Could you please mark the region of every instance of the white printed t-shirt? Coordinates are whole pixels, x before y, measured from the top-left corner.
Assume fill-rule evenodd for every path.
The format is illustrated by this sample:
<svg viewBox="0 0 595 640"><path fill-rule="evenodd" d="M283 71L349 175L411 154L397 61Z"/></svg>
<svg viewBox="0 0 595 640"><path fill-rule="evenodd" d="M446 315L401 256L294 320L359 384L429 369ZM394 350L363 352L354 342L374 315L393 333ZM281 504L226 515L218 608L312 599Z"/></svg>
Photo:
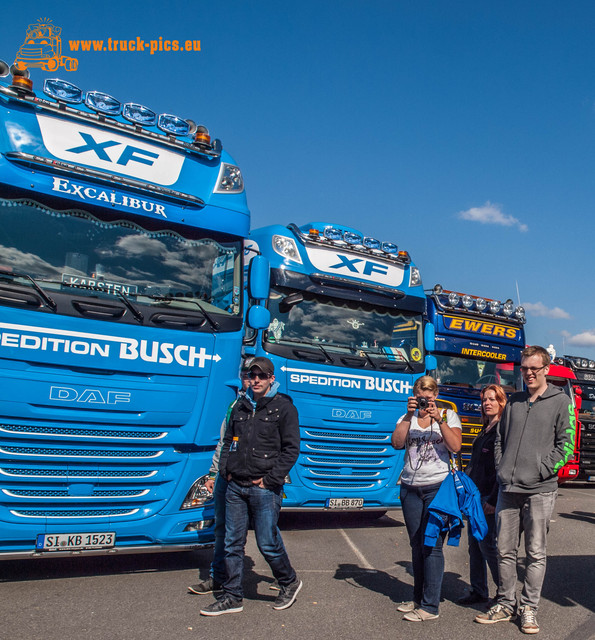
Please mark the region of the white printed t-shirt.
<svg viewBox="0 0 595 640"><path fill-rule="evenodd" d="M434 420L429 428L423 429L418 426L417 410L412 418L405 446L405 462L401 479L402 483L415 486L424 486L441 483L448 474L450 453L445 444L438 423ZM453 410L447 410L447 423L449 427L461 430L461 424L458 416ZM397 422L400 423L406 415L402 415Z"/></svg>

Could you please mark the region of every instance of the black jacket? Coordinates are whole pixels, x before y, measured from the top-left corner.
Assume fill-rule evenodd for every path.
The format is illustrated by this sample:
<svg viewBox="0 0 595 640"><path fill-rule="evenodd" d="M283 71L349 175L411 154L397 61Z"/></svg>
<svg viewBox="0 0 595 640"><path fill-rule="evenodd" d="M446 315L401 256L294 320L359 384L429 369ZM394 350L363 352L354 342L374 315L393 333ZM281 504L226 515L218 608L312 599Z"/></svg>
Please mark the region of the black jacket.
<svg viewBox="0 0 595 640"><path fill-rule="evenodd" d="M483 429L473 441L471 458L465 470L467 474L475 483L481 495L482 502L486 502L495 508L497 502L498 488L495 463L494 448L498 425L496 425L486 432Z"/></svg>
<svg viewBox="0 0 595 640"><path fill-rule="evenodd" d="M257 400L255 409L249 398L245 397L239 398L231 413L223 444L219 469L224 478L231 474L233 480L240 484L249 485L252 480L261 478L268 489L282 486L288 473L298 459L300 443L299 426L297 410L290 397L280 393Z"/></svg>

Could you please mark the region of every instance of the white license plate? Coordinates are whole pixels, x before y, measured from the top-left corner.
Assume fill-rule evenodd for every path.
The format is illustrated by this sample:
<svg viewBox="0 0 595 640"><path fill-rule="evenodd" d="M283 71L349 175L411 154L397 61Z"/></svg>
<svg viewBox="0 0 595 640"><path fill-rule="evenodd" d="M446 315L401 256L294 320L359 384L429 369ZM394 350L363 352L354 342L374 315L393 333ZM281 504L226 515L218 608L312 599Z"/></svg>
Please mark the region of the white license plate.
<svg viewBox="0 0 595 640"><path fill-rule="evenodd" d="M587 481L590 482L595 482L595 476L588 476Z"/></svg>
<svg viewBox="0 0 595 640"><path fill-rule="evenodd" d="M359 508L363 507L364 502L364 498L330 498L327 502L327 507L333 509L338 509Z"/></svg>
<svg viewBox="0 0 595 640"><path fill-rule="evenodd" d="M36 549L39 551L62 551L88 549L97 549L113 547L115 543L115 532L108 533L84 533L62 534L38 534L36 542Z"/></svg>

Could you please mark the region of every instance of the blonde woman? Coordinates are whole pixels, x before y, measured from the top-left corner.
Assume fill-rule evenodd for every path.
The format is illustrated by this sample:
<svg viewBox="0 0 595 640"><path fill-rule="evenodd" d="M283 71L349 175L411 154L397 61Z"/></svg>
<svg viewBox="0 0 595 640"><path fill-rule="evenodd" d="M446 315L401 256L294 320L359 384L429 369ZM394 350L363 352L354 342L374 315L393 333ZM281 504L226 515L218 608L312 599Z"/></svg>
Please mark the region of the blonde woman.
<svg viewBox="0 0 595 640"><path fill-rule="evenodd" d="M413 600L399 605L398 610L404 613L403 619L414 622L420 622L438 618L441 589L444 570L444 559L442 549L444 536L439 536L435 547L424 546L424 534L428 518L428 508L449 471L450 452L456 453L460 450L462 441L461 423L455 411L437 408L438 384L431 376L423 376L416 381L413 390L413 396L408 399L407 413L399 418L391 440L393 447L397 449L406 448L405 463L401 479L401 504L412 551L412 562L414 581Z"/></svg>

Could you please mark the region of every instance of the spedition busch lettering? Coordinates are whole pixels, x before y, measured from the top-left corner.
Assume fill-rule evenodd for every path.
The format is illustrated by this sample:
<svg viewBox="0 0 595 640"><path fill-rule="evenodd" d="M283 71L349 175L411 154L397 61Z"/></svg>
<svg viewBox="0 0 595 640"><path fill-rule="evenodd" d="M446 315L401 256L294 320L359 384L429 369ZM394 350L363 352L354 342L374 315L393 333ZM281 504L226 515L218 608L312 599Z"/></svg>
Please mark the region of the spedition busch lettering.
<svg viewBox="0 0 595 640"><path fill-rule="evenodd" d="M167 218L164 206L159 204L142 199L120 194L113 191L108 191L93 187L75 184L68 179L55 177L53 179L52 190L57 192L75 196L82 200L95 200L118 206L149 213L153 213L161 216Z"/></svg>
<svg viewBox="0 0 595 640"><path fill-rule="evenodd" d="M176 364L186 367L204 368L209 360L217 362L222 358L217 354L208 354L205 348L192 345L178 344L149 340L139 340L132 338L121 338L114 336L105 336L67 331L53 330L0 323L0 350L12 348L22 350L22 358L26 352L37 351L64 354L72 354L76 356L95 356L103 358L117 357L121 360L141 361L163 364Z"/></svg>
<svg viewBox="0 0 595 640"><path fill-rule="evenodd" d="M315 372L310 373L290 373L290 382L298 384L309 384L329 388L348 389L374 391L389 393L408 394L411 392L412 386L408 381L386 378L371 377L366 376L350 377L347 376L341 377L329 375L321 375Z"/></svg>

